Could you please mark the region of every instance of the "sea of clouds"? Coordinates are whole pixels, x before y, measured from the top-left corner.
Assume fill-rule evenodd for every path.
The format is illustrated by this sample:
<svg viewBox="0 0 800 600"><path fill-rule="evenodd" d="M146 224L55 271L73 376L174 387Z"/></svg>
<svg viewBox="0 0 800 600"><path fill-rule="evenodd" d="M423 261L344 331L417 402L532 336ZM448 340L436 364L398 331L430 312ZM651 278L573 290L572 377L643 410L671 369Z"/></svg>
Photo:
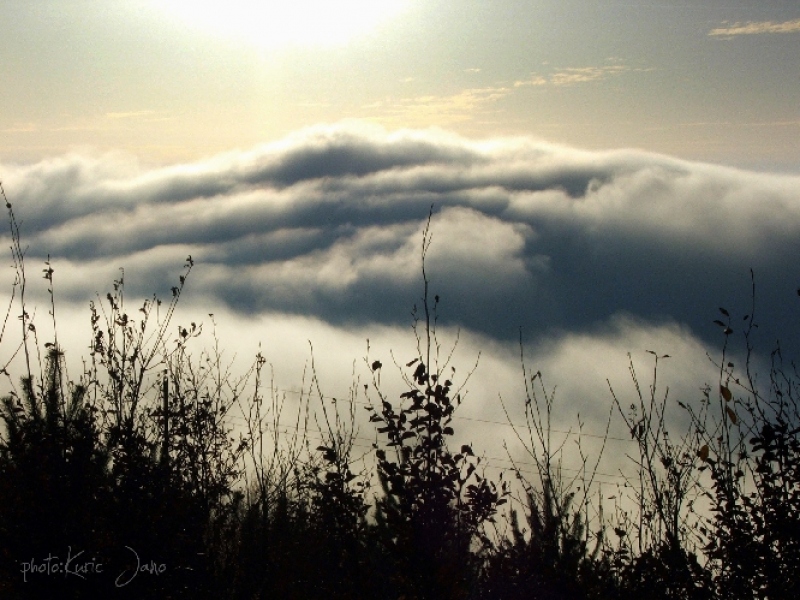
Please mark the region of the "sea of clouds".
<svg viewBox="0 0 800 600"><path fill-rule="evenodd" d="M463 420L459 427L466 437L493 447L488 454L499 455L509 427L484 421L505 421L500 394L519 419L524 395L519 342L522 338L527 367L543 372L548 389L557 386L560 428L574 427L577 412L590 432L602 432L611 402L607 378L626 404L635 393L628 370L630 353L644 387L652 380L653 357L647 350L671 356L659 362L659 385L670 386L670 397L687 403L699 401L704 383L715 385L720 373L708 357L718 360L725 335L714 319L726 320L717 307L727 307L737 341L751 309L751 268L755 276L756 364L763 368L779 337L786 355L797 351L800 272L800 177L745 171L632 150L588 152L524 137L474 141L436 130L390 132L363 124L349 123L305 129L280 141L187 164L147 169L129 157L75 152L26 165L0 164L0 175L21 226L29 273L50 256L62 322L81 353L89 343L87 301L105 293L124 267L127 294L142 298L154 293L168 299L188 254L194 259L180 318L208 323L213 312L221 341L246 363L260 346L283 388L295 387L312 348L325 393L343 397L355 376L367 380L366 340L370 338L370 357L384 362L383 382L400 381L389 350L402 365L416 354L410 310L422 304L422 234L433 206L425 266L432 296L438 294L438 322L443 354L459 336L453 363L464 376L481 353L461 414L477 420ZM28 291L46 312L45 281L37 281ZM741 344L733 345L730 357L742 361Z"/></svg>

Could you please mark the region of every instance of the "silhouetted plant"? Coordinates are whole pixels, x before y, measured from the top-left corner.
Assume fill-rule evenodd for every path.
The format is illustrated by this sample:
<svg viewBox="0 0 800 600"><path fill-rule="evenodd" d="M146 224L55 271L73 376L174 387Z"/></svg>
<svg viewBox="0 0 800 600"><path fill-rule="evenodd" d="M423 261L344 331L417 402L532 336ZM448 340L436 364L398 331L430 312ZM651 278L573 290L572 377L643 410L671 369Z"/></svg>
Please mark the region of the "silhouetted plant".
<svg viewBox="0 0 800 600"><path fill-rule="evenodd" d="M727 358L729 341L734 333L729 312L721 307L725 321L716 321L724 335L722 358L719 363L720 381L714 397L717 411L708 411L705 421L695 415L695 422L702 439L698 454L710 470L712 481L712 517L708 519L705 550L713 570L715 590L719 597L740 598L795 598L800 592L800 432L798 373L794 365L784 366L780 345L773 351L768 386L761 388L752 367L753 350L752 335L758 325L754 322L755 284L753 280L752 310L742 318L745 349L743 375L737 375L734 363ZM706 389L704 401L711 406L712 390Z"/></svg>
<svg viewBox="0 0 800 600"><path fill-rule="evenodd" d="M21 560L36 557L43 560L50 553L64 553L71 546L77 548L91 546L102 550L105 524L98 514L102 497L100 493L108 484L106 473L108 455L102 446L93 413L84 401L85 388L72 385L67 398L61 396L60 377L63 367L61 351L52 346L47 357L47 384L44 389L44 399L40 398L29 382L22 382L23 397L13 394L2 399L0 414L6 432L0 444L0 547L14 553L3 561L3 579L18 579ZM46 594L52 587L33 584L25 592Z"/></svg>
<svg viewBox="0 0 800 600"><path fill-rule="evenodd" d="M473 544L488 546L490 541L481 528L493 519L498 507L506 502L507 488L503 482L499 488L479 472L480 461L469 444L462 445L459 452L451 452L445 438L453 435L452 418L462 398L451 379L445 376L450 357L438 368L432 370L431 361L440 355L436 335L436 310L439 300L437 295L432 306L429 299L429 283L425 268L425 258L431 241L430 216L422 238L423 313L422 334L417 336L419 355L404 366L414 372L404 378L409 387L396 406L382 393L378 376L383 363L368 358L379 403L368 407L378 432L386 437L385 447L376 445L377 470L385 495L377 503L378 524L388 529L384 541L393 559L397 562L393 583L410 598L467 598L476 583L480 568L480 557L473 551ZM415 309L414 330L419 331ZM450 367L450 376L455 375L455 368Z"/></svg>
<svg viewBox="0 0 800 600"><path fill-rule="evenodd" d="M311 597L323 599L374 597L370 579L364 575L369 562L367 543L368 480L365 471L355 472L353 452L358 431L356 424L356 402L359 384L356 377L347 399L326 398L321 391L312 352L311 372L312 388L317 397L320 410L315 419L322 442L310 456L305 466L310 496L310 528L315 544L309 552L313 557L316 573L316 584Z"/></svg>
<svg viewBox="0 0 800 600"><path fill-rule="evenodd" d="M559 442L554 441L552 425L555 395L555 389L549 392L544 385L541 372L532 373L526 368L522 344L520 340L520 358L525 384L525 427L515 424L502 397L501 402L509 424L528 457L535 466L536 480L530 481L506 446L516 477L523 489L522 518L516 509L510 513L510 534L502 539L490 560L484 590L485 597L521 598L530 597L553 598L584 598L596 584L595 566L603 541L602 523L596 521L597 532L592 534L589 516L590 494L605 445L608 427L600 449L591 464L578 436L577 453L582 463L573 476L567 476L563 467L564 447L569 435Z"/></svg>
<svg viewBox="0 0 800 600"><path fill-rule="evenodd" d="M671 436L667 428L669 388L659 398L658 379L658 362L671 357L648 350L654 357L653 375L648 394L643 393L633 362L629 354L629 369L636 393L636 399L625 409L609 382L614 404L637 446L639 456L634 459L635 476L628 480L628 489L632 491L636 507L635 518L617 523L615 529L620 544L614 549L615 561L624 588L633 595L647 592L655 597L674 598L707 598L707 582L697 556L697 520L693 502L699 494L699 474L696 454L697 436L692 430L679 437Z"/></svg>

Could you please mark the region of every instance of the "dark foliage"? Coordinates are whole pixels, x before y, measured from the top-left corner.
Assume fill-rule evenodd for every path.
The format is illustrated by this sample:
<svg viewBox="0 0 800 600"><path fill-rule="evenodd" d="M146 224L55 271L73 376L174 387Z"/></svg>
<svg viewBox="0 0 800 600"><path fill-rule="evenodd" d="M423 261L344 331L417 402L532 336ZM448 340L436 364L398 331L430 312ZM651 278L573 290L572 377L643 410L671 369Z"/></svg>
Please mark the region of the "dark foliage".
<svg viewBox="0 0 800 600"><path fill-rule="evenodd" d="M429 231L426 227L422 242L424 332L417 336L419 355L404 366L413 372L404 378L409 389L402 393L398 404L392 404L381 391L377 375L383 366L379 360L370 363L380 407L369 406L370 421L376 423L378 433L386 436L386 444L375 446L378 474L384 494L376 506L376 521L382 544L392 564L389 573L397 592L410 599L467 598L477 586L483 553L492 545L482 528L493 520L499 507L507 502L507 486L502 481L499 487L480 473L480 460L469 445L463 445L454 454L445 441L453 435L452 418L461 398L452 381L443 375L448 363L432 372L431 361L438 358L439 348L436 338L436 295L432 308L429 301L425 257L430 242ZM450 377L455 376L455 368L450 367ZM416 332L418 323L414 310Z"/></svg>

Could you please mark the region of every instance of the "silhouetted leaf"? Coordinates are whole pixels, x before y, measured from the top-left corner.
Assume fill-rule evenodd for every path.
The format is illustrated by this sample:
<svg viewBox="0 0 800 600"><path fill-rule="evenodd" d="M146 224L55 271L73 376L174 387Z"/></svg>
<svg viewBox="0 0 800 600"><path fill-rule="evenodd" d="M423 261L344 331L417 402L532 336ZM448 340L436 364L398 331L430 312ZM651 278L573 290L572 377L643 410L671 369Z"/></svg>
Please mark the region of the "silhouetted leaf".
<svg viewBox="0 0 800 600"><path fill-rule="evenodd" d="M413 376L416 381L420 384L424 383L426 368L424 363L420 362L415 371Z"/></svg>
<svg viewBox="0 0 800 600"><path fill-rule="evenodd" d="M730 390L726 386L722 385L720 385L720 390L721 394L726 401L730 401L732 398L732 394Z"/></svg>
<svg viewBox="0 0 800 600"><path fill-rule="evenodd" d="M709 448L707 444L703 446L702 446L698 452L698 457L704 462L708 460L709 454Z"/></svg>

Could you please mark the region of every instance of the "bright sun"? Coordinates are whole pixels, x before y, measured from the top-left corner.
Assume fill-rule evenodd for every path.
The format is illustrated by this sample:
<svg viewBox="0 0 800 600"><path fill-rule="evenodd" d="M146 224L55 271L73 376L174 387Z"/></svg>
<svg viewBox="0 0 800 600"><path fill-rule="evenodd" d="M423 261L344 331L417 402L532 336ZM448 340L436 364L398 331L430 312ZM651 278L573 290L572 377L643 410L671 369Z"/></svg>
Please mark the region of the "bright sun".
<svg viewBox="0 0 800 600"><path fill-rule="evenodd" d="M406 0L197 0L159 0L156 5L190 26L268 48L290 45L336 45L345 43L355 36L369 31L382 22L396 15L405 7Z"/></svg>

